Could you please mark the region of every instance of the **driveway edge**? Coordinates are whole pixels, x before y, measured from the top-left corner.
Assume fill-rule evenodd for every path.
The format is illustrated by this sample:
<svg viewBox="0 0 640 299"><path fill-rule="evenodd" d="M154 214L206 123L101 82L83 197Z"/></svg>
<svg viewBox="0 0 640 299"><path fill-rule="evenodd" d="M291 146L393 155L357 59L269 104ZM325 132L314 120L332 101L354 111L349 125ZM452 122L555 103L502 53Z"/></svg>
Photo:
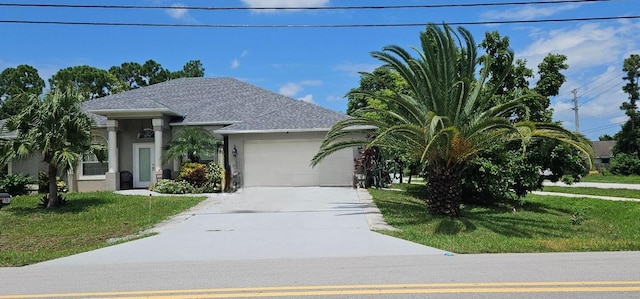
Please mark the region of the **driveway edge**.
<svg viewBox="0 0 640 299"><path fill-rule="evenodd" d="M373 201L372 197L369 193L367 189L361 188L357 188L356 192L360 202L362 203L362 207L367 221L369 226L370 230L375 231L385 230L388 231L401 231L385 222L382 215L380 211L376 205Z"/></svg>

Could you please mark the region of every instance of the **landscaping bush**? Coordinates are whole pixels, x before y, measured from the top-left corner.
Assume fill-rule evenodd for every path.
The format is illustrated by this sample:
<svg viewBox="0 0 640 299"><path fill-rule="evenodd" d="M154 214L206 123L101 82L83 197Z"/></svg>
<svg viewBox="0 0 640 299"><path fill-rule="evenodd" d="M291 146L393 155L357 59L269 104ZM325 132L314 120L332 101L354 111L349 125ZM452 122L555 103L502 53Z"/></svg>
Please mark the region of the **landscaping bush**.
<svg viewBox="0 0 640 299"><path fill-rule="evenodd" d="M195 189L192 185L185 181L177 181L166 179L161 180L152 184L148 190L154 191L159 193L170 194L182 194L195 193Z"/></svg>
<svg viewBox="0 0 640 299"><path fill-rule="evenodd" d="M203 187L203 186L207 181L207 167L205 164L188 162L182 165L178 178L178 180L185 181L194 187L199 188Z"/></svg>
<svg viewBox="0 0 640 299"><path fill-rule="evenodd" d="M224 169L218 164L214 162L211 162L206 165L206 182L202 187L202 191L207 193L212 192L220 192L222 188L221 185L222 179L224 175Z"/></svg>
<svg viewBox="0 0 640 299"><path fill-rule="evenodd" d="M38 179L38 192L41 193L48 193L49 191L49 178L47 173L45 172L39 172ZM58 193L66 193L68 190L67 185L65 181L61 180L61 178L57 176L56 179L57 188Z"/></svg>
<svg viewBox="0 0 640 299"><path fill-rule="evenodd" d="M0 191L8 193L13 196L20 195L25 195L29 193L28 185L32 183L32 178L29 176L21 174L9 174L0 178Z"/></svg>
<svg viewBox="0 0 640 299"><path fill-rule="evenodd" d="M640 175L640 159L636 156L624 153L617 153L611 160L610 167L609 171L613 174L620 175Z"/></svg>

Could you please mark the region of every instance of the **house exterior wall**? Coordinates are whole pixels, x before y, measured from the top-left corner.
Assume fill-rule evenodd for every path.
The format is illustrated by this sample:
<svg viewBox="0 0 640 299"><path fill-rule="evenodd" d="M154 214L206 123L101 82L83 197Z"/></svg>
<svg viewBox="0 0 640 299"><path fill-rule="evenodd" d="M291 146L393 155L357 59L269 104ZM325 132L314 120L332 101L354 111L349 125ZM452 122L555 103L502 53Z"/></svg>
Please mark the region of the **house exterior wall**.
<svg viewBox="0 0 640 299"><path fill-rule="evenodd" d="M36 180L38 179L39 171L47 171L47 164L42 161L42 156L40 153L36 153L23 160L15 160L11 161L10 173L15 174L22 174L27 175Z"/></svg>
<svg viewBox="0 0 640 299"><path fill-rule="evenodd" d="M324 139L326 132L293 132L291 133L272 133L250 134L237 134L229 135L229 163L232 173L237 172L241 174L243 182L247 174L246 172L247 168L245 164L246 159L245 155L247 143L253 144L257 142L269 143L269 141L280 142L293 141L297 140L310 143L304 147L313 146L319 149L320 141ZM315 175L319 177L313 179L318 183L312 185L329 186L351 186L353 182L353 158L357 156L357 149L350 150L346 149L328 157L316 167L317 171ZM261 173L257 175L273 176L276 171L270 172L267 168L252 165L251 169L261 169ZM277 183L272 180L268 184L285 186L290 185L298 185L294 182L284 181ZM300 167L307 167L310 162L310 157L306 157L300 163L307 163L304 165L296 165ZM300 185L309 185L310 180L305 181L300 181ZM260 159L252 159L251 163L260 163ZM292 167L286 164L277 166L283 168ZM235 148L236 156L232 156ZM262 161L265 163L269 163L273 161ZM297 155L294 151L290 155Z"/></svg>

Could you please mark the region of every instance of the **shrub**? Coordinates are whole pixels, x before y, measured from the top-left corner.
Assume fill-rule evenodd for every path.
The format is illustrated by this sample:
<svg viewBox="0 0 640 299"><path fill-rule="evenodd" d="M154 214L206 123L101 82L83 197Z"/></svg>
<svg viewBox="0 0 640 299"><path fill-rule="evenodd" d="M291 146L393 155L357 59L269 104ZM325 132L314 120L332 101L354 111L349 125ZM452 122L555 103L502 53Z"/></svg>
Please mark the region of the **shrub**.
<svg viewBox="0 0 640 299"><path fill-rule="evenodd" d="M617 153L611 160L610 167L609 171L613 174L620 175L640 175L640 159L636 156L624 153Z"/></svg>
<svg viewBox="0 0 640 299"><path fill-rule="evenodd" d="M209 162L206 167L206 181L202 187L202 192L217 192L221 191L221 185L222 179L224 175L224 169L218 164L214 162Z"/></svg>
<svg viewBox="0 0 640 299"><path fill-rule="evenodd" d="M47 173L45 172L39 172L38 179L38 192L41 193L48 193L49 191L49 178ZM56 179L57 188L58 193L66 193L68 190L67 185L65 181L61 180L61 178L57 176Z"/></svg>
<svg viewBox="0 0 640 299"><path fill-rule="evenodd" d="M25 195L29 193L28 185L32 183L32 178L29 176L21 174L8 174L0 179L0 191L8 193L13 196L18 195Z"/></svg>
<svg viewBox="0 0 640 299"><path fill-rule="evenodd" d="M179 180L185 181L194 187L198 188L202 187L207 181L207 168L205 164L188 162L182 165L178 179Z"/></svg>
<svg viewBox="0 0 640 299"><path fill-rule="evenodd" d="M185 181L176 181L167 179L163 179L154 183L150 186L149 190L154 191L159 193L170 194L183 194L194 193L196 190L192 185Z"/></svg>

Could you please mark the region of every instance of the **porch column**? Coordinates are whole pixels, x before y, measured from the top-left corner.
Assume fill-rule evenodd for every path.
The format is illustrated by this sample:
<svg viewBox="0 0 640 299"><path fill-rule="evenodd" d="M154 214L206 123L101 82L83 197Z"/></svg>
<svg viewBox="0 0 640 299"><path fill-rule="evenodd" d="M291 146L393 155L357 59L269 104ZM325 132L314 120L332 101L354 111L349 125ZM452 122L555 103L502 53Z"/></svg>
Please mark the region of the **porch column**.
<svg viewBox="0 0 640 299"><path fill-rule="evenodd" d="M154 132L155 157L155 178L153 178L154 182L156 178L163 176L162 175L162 159L163 129L164 121L160 118L153 118L152 121Z"/></svg>
<svg viewBox="0 0 640 299"><path fill-rule="evenodd" d="M108 142L108 171L106 174L106 189L112 191L119 190L118 162L117 159L117 138L118 120L107 120Z"/></svg>

